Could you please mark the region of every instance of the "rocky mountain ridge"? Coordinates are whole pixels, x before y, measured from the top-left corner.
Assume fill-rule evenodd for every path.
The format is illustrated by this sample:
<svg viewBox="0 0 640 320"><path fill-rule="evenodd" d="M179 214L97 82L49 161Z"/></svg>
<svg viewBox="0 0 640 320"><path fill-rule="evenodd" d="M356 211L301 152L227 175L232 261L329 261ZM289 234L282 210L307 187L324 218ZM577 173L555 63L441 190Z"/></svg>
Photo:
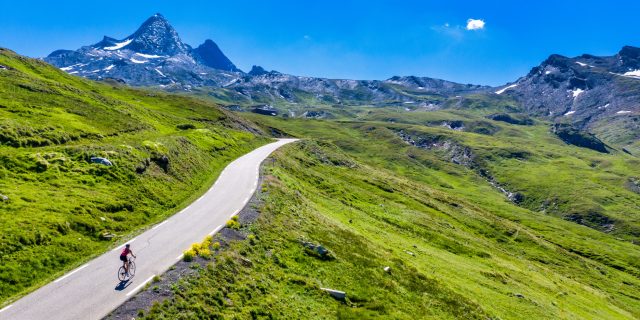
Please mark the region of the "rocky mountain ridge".
<svg viewBox="0 0 640 320"><path fill-rule="evenodd" d="M640 48L625 46L616 55L600 57L587 54L571 58L555 54L550 56L538 66L534 67L527 75L508 85L495 91L495 94L510 96L520 103L526 113L545 118L561 123L569 123L580 129L589 130L602 134L610 141L623 143L627 140L639 138L640 128L638 124L640 112ZM619 130L610 130L613 124Z"/></svg>
<svg viewBox="0 0 640 320"><path fill-rule="evenodd" d="M144 22L136 32L121 40L105 36L101 41L93 45L83 47L77 50L58 50L45 57L45 61L69 73L96 80L111 78L136 86L179 86L183 87L200 86L217 86L238 78L242 73L222 52L212 40L207 40L201 45L195 49L182 42L177 32L161 14L156 14Z"/></svg>

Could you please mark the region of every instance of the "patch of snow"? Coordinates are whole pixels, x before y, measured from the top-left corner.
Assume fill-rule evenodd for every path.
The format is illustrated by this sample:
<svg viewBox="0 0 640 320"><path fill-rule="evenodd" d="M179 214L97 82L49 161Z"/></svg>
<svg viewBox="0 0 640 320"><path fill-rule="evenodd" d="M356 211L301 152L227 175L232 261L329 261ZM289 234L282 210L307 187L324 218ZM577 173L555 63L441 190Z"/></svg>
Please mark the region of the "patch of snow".
<svg viewBox="0 0 640 320"><path fill-rule="evenodd" d="M207 75L207 73L201 72L200 75Z"/></svg>
<svg viewBox="0 0 640 320"><path fill-rule="evenodd" d="M73 72L68 73L70 74L76 74L79 72L77 71L73 71Z"/></svg>
<svg viewBox="0 0 640 320"><path fill-rule="evenodd" d="M68 71L74 68L74 65L72 65L72 66L60 68L60 70L64 71Z"/></svg>
<svg viewBox="0 0 640 320"><path fill-rule="evenodd" d="M107 71L108 71L115 67L115 65L111 64L113 65L110 65L104 69L102 70Z"/></svg>
<svg viewBox="0 0 640 320"><path fill-rule="evenodd" d="M608 102L606 105L598 107L598 109L604 109L608 108L610 104Z"/></svg>
<svg viewBox="0 0 640 320"><path fill-rule="evenodd" d="M576 99L579 95L583 93L585 91L582 89L578 88L571 91L572 93L573 98Z"/></svg>
<svg viewBox="0 0 640 320"><path fill-rule="evenodd" d="M416 102L412 101L406 101L402 103L406 104L413 104Z"/></svg>
<svg viewBox="0 0 640 320"><path fill-rule="evenodd" d="M575 63L583 67L588 65L586 64L581 62L577 62Z"/></svg>
<svg viewBox="0 0 640 320"><path fill-rule="evenodd" d="M632 112L633 111L622 110L615 113L618 114L627 114Z"/></svg>
<svg viewBox="0 0 640 320"><path fill-rule="evenodd" d="M567 116L571 115L575 113L575 111L570 111L566 113L563 115Z"/></svg>
<svg viewBox="0 0 640 320"><path fill-rule="evenodd" d="M135 58L131 58L130 61L134 63L141 64L148 62L149 61L136 60Z"/></svg>
<svg viewBox="0 0 640 320"><path fill-rule="evenodd" d="M545 71L545 75L547 75L551 73L551 71Z"/></svg>
<svg viewBox="0 0 640 320"><path fill-rule="evenodd" d="M90 72L91 73L96 73L102 71L99 69L97 69Z"/></svg>
<svg viewBox="0 0 640 320"><path fill-rule="evenodd" d="M425 88L420 86L416 88L419 89L421 90Z"/></svg>
<svg viewBox="0 0 640 320"><path fill-rule="evenodd" d="M163 77L167 77L159 70L158 69L158 68L153 69Z"/></svg>
<svg viewBox="0 0 640 320"><path fill-rule="evenodd" d="M623 74L624 76L635 77L640 77L640 69L638 70L634 70L626 72Z"/></svg>
<svg viewBox="0 0 640 320"><path fill-rule="evenodd" d="M136 55L149 59L163 58L162 57L164 56L154 55L144 54L140 53L136 53Z"/></svg>
<svg viewBox="0 0 640 320"><path fill-rule="evenodd" d="M120 49L126 46L132 42L134 40L132 39L128 39L122 42L118 43L117 43L113 46L107 47L105 47L102 49L112 51Z"/></svg>
<svg viewBox="0 0 640 320"><path fill-rule="evenodd" d="M513 88L517 86L517 84L514 84L510 85L495 92L495 93L499 95L503 93L507 90Z"/></svg>

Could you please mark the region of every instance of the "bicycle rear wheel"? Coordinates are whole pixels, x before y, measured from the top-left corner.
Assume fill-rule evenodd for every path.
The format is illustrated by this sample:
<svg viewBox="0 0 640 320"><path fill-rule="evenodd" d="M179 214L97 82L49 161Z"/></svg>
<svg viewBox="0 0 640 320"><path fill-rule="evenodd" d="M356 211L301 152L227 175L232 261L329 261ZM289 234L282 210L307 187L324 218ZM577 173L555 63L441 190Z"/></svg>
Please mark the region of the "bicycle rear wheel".
<svg viewBox="0 0 640 320"><path fill-rule="evenodd" d="M127 277L125 270L123 266L121 266L118 271L118 277L119 281L125 281Z"/></svg>

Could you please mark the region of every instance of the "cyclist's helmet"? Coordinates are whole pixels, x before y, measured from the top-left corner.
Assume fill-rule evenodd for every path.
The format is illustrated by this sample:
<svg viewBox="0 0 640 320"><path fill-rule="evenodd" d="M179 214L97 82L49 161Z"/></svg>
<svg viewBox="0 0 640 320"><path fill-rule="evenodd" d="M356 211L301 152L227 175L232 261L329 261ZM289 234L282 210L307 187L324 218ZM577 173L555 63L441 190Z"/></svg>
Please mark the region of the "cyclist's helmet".
<svg viewBox="0 0 640 320"><path fill-rule="evenodd" d="M125 247L128 248L130 247L130 244L126 244Z"/></svg>

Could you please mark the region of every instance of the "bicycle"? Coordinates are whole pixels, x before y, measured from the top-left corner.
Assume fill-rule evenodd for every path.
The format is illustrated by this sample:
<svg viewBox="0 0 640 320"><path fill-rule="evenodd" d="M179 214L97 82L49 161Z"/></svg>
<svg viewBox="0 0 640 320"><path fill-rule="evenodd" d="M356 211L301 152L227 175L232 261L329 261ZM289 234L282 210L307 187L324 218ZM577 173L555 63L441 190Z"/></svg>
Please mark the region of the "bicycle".
<svg viewBox="0 0 640 320"><path fill-rule="evenodd" d="M119 270L118 271L118 277L119 281L123 281L128 280L134 277L136 269L135 260L135 258L129 256L128 261L129 266L128 268L128 272L126 272L124 266L120 266Z"/></svg>

